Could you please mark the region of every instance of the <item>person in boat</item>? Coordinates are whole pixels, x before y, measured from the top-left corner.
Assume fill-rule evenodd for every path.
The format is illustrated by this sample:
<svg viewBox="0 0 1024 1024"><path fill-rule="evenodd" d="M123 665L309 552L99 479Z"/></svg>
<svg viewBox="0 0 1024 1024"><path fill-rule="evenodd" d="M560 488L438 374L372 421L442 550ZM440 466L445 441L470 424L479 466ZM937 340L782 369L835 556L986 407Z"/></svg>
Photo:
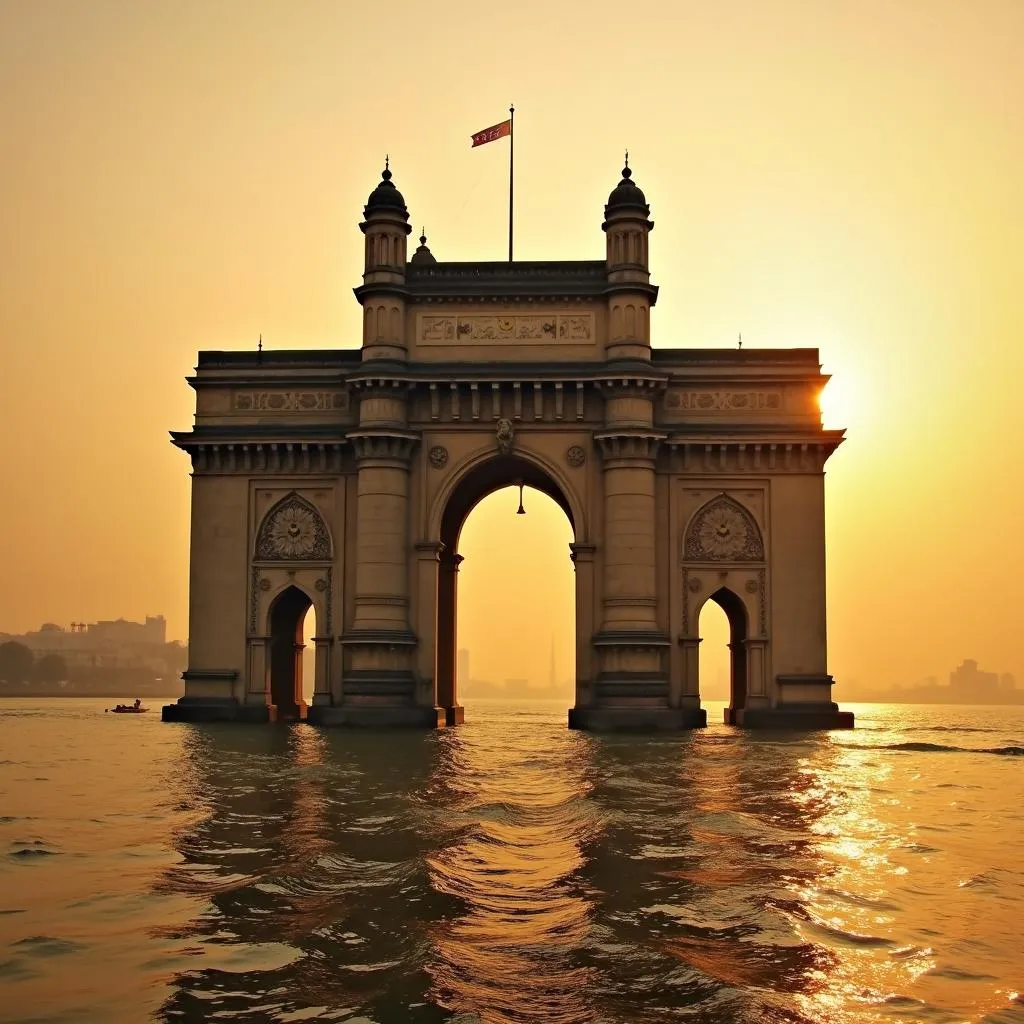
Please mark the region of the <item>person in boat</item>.
<svg viewBox="0 0 1024 1024"><path fill-rule="evenodd" d="M141 699L137 698L136 697L133 707L138 710L141 706Z"/></svg>

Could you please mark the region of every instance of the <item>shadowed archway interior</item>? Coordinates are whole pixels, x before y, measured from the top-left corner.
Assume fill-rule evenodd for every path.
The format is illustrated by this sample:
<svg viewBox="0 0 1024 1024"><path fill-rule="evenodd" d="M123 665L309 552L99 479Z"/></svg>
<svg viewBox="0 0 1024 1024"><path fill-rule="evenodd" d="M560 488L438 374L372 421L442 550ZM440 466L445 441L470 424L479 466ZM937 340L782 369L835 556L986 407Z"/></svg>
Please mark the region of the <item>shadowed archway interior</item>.
<svg viewBox="0 0 1024 1024"><path fill-rule="evenodd" d="M306 717L306 705L303 695L303 681L304 621L313 601L300 589L294 585L288 587L274 600L269 613L270 648L269 671L270 678L269 697L273 717L280 721L294 720Z"/></svg>
<svg viewBox="0 0 1024 1024"><path fill-rule="evenodd" d="M456 686L457 610L457 586L459 565L463 558L458 553L459 537L469 514L478 503L490 494L504 487L523 485L547 495L564 511L575 536L577 528L570 504L562 490L550 475L534 463L513 454L497 456L471 469L457 484L448 499L441 519L440 540L442 544L438 577L436 666L437 701L439 706L445 708L448 725L463 722L464 712L458 701Z"/></svg>

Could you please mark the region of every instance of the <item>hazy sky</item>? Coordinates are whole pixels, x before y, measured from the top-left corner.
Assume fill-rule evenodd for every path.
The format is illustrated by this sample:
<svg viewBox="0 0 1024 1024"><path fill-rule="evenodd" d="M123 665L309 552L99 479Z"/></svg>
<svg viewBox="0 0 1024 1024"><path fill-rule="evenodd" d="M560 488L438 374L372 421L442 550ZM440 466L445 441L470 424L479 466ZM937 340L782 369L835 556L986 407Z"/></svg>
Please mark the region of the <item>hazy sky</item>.
<svg viewBox="0 0 1024 1024"><path fill-rule="evenodd" d="M504 257L507 150L503 141L472 152L468 136L516 111L518 258L601 258L601 210L627 148L656 223L649 255L661 296L651 322L656 346L768 346L818 346L832 383L826 425L849 427L849 438L827 466L830 668L840 682L913 681L973 656L1024 681L1020 483L1024 322L1024 5L1020 0L723 0L708 2L383 3L313 0L0 0L0 343L3 355L0 629L165 612L173 637L186 635L189 466L166 433L190 425L194 395L184 382L199 348L292 347L347 347L359 345L360 212L387 153L414 220L440 260ZM462 598L481 609L460 638L474 648L474 676L547 678L551 631L559 632L560 675L570 675L572 572L564 553L568 528L540 498L526 517L506 518L496 497L467 524ZM488 642L483 626L523 621L527 610L544 625L533 641ZM535 585L563 573L548 599ZM485 556L489 544L512 552L505 560Z"/></svg>

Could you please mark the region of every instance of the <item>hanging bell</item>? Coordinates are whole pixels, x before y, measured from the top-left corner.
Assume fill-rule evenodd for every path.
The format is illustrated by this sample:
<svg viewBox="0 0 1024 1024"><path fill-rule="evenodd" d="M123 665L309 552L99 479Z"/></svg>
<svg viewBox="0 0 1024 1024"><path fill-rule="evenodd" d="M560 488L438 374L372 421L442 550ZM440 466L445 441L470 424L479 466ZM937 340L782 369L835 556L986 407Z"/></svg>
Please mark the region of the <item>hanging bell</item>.
<svg viewBox="0 0 1024 1024"><path fill-rule="evenodd" d="M519 506L517 510L517 515L525 515L525 509L523 505L523 483L519 481Z"/></svg>

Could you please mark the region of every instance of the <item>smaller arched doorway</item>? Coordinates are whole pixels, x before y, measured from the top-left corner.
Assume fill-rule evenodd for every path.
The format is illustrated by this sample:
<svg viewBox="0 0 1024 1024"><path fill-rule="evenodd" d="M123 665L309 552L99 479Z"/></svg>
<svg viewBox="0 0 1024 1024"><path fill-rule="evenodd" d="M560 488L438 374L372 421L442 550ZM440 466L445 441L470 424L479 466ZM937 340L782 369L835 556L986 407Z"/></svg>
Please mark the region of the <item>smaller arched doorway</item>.
<svg viewBox="0 0 1024 1024"><path fill-rule="evenodd" d="M747 609L742 599L729 588L722 586L709 596L708 600L714 602L724 613L728 623L729 675L729 703L724 712L725 724L736 724L738 711L746 707L748 692L748 659L747 655L748 623ZM701 655L706 657L706 652L702 651Z"/></svg>
<svg viewBox="0 0 1024 1024"><path fill-rule="evenodd" d="M462 557L458 552L459 537L471 512L485 497L505 487L520 486L542 492L553 500L565 514L574 535L578 534L576 520L564 490L549 472L532 460L517 454L501 454L482 461L466 471L447 497L440 523L440 552L438 568L436 654L435 672L437 704L445 709L447 725L460 724L464 719L464 711L458 700L456 655L457 645L458 573Z"/></svg>
<svg viewBox="0 0 1024 1024"><path fill-rule="evenodd" d="M295 721L306 717L307 707L303 690L303 659L306 616L314 604L308 595L297 586L290 585L275 598L269 609L269 629L270 643L268 701L272 721Z"/></svg>

